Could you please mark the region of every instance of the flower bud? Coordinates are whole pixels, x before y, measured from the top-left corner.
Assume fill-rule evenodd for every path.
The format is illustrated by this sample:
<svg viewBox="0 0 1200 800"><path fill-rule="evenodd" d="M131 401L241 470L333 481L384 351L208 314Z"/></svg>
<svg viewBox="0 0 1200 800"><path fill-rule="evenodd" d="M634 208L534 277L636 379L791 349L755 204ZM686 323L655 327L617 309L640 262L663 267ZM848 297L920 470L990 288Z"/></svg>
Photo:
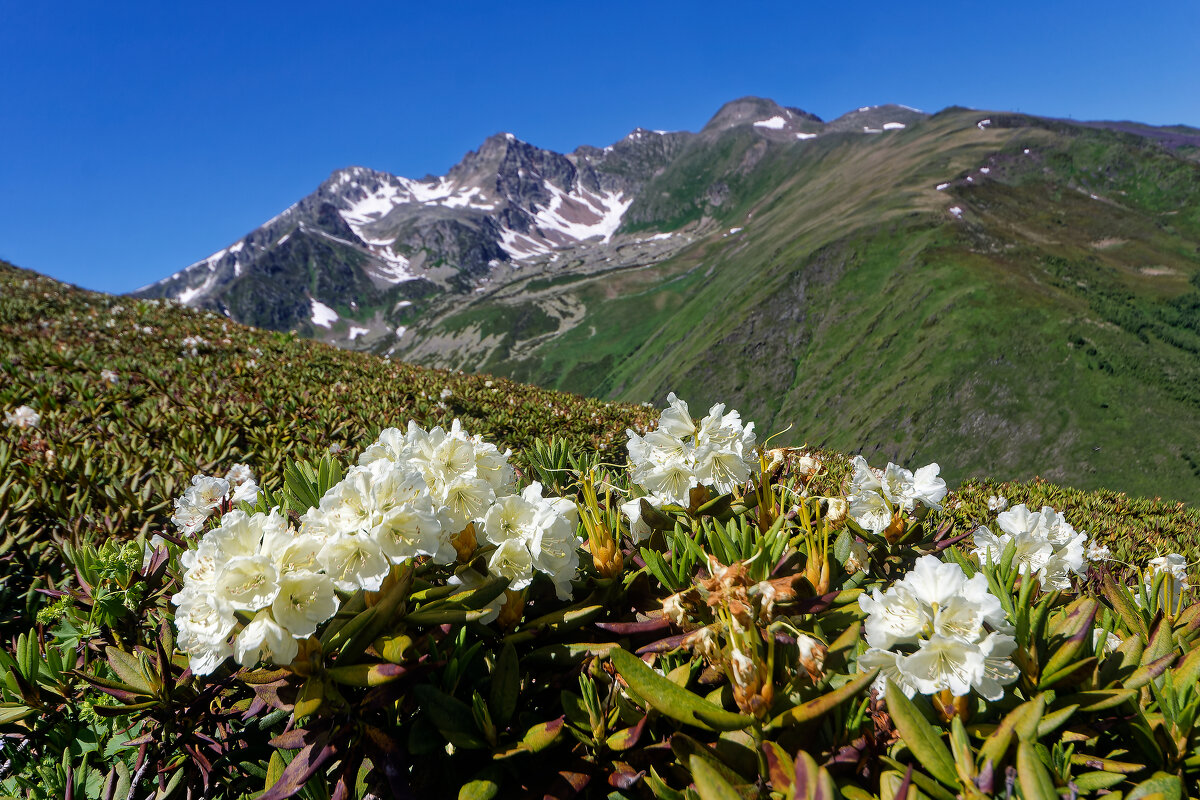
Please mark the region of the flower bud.
<svg viewBox="0 0 1200 800"><path fill-rule="evenodd" d="M469 563L477 547L477 540L474 522L469 522L463 530L451 538L451 543L457 553L458 561L464 564Z"/></svg>
<svg viewBox="0 0 1200 800"><path fill-rule="evenodd" d="M525 599L523 591L505 590L505 602L500 611L497 621L502 629L507 630L513 627L520 621L524 609Z"/></svg>
<svg viewBox="0 0 1200 800"><path fill-rule="evenodd" d="M797 644L799 652L799 663L807 672L814 684L821 680L825 675L823 667L828 648L816 638L801 634L797 638Z"/></svg>

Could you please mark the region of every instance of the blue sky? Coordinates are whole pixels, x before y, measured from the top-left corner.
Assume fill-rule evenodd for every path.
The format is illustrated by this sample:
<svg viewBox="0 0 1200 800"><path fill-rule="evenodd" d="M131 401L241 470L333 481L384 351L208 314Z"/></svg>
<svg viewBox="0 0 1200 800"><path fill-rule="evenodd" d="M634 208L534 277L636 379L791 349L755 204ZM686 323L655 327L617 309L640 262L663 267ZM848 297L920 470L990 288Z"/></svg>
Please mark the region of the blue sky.
<svg viewBox="0 0 1200 800"><path fill-rule="evenodd" d="M954 104L1086 119L1121 119L1200 126L1200 3L1184 0L1145 4L1107 2L746 2L574 3L236 2L156 2L4 3L0 26L0 258L89 288L122 293L156 280L222 248L311 191L335 168L358 164L412 177L442 173L490 134L503 130L555 151L611 143L635 127L698 130L724 101L756 94L830 118L861 105L897 102L932 111Z"/></svg>

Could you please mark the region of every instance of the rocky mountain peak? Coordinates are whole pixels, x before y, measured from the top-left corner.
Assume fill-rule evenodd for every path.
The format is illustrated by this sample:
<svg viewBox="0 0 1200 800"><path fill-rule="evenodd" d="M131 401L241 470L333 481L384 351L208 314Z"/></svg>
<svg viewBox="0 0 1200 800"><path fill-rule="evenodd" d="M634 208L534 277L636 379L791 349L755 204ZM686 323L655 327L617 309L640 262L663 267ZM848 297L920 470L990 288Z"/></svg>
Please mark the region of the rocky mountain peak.
<svg viewBox="0 0 1200 800"><path fill-rule="evenodd" d="M724 104L702 130L701 135L714 136L732 128L750 126L759 134L771 139L807 138L822 130L823 124L819 117L799 109L784 107L769 98L745 97Z"/></svg>

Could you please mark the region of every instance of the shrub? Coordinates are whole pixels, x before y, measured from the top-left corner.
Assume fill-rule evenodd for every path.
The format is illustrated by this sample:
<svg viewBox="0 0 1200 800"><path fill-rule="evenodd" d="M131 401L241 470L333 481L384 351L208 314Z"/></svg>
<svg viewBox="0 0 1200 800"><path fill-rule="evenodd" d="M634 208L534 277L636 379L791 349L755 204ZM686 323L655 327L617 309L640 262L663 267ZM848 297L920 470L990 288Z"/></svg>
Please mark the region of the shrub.
<svg viewBox="0 0 1200 800"><path fill-rule="evenodd" d="M1092 520L991 500L986 534L962 520L964 498L949 495L935 464L912 472L891 463L881 470L793 448L766 449L737 415L717 405L698 423L673 395L654 432L629 434L629 467L559 443L538 441L526 454L529 470L459 425L386 430L349 465L333 457L286 463L281 484L264 481L251 502L202 477L177 505L178 528L161 530L158 539L65 548L75 579L0 658L5 790L37 796L350 797L530 796L866 798L1195 794L1200 768L1194 724L1200 704L1200 605L1192 604L1182 556L1123 565L1076 527Z"/></svg>

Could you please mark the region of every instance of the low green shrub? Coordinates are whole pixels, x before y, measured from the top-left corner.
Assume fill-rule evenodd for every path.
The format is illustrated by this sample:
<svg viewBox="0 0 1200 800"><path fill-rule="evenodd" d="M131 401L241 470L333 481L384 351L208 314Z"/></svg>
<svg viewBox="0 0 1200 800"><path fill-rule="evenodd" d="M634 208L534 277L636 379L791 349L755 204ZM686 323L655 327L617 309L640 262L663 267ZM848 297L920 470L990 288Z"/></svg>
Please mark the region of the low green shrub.
<svg viewBox="0 0 1200 800"><path fill-rule="evenodd" d="M195 481L174 504L174 524L156 535L63 547L73 580L49 592L53 601L0 660L0 786L15 796L260 798L475 797L781 798L1180 797L1200 794L1196 720L1200 705L1200 605L1192 602L1185 557L1162 553L1119 561L1117 548L1076 528L1110 524L1090 515L1015 502L1037 484L1000 496L984 483L950 495L934 464L914 472L792 448L767 449L736 414L717 405L698 423L674 396L653 432L628 434L628 465L561 442L534 442L519 472L509 455L457 425L385 430L355 458L288 459L250 495L243 472Z"/></svg>

